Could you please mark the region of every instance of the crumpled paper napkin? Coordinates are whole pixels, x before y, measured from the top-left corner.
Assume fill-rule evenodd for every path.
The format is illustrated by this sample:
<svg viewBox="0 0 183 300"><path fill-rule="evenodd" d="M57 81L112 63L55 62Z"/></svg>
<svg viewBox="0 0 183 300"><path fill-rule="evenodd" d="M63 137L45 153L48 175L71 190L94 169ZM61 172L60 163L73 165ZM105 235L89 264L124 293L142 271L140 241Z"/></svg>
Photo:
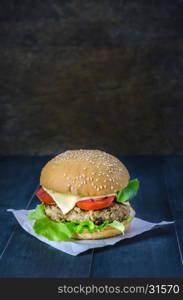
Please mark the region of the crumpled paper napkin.
<svg viewBox="0 0 183 300"><path fill-rule="evenodd" d="M20 210L8 209L9 212L12 212L15 217L22 228L29 233L41 241L46 243L55 248L68 254L75 256L89 249L104 247L109 245L113 245L122 240L125 239L131 238L138 235L150 230L156 227L160 226L175 223L171 222L163 221L159 223L151 223L143 220L139 218L134 218L129 229L123 234L113 237L104 239L96 240L73 240L65 242L61 242L51 241L44 237L38 235L34 232L33 227L33 222L27 221L27 216L32 210Z"/></svg>

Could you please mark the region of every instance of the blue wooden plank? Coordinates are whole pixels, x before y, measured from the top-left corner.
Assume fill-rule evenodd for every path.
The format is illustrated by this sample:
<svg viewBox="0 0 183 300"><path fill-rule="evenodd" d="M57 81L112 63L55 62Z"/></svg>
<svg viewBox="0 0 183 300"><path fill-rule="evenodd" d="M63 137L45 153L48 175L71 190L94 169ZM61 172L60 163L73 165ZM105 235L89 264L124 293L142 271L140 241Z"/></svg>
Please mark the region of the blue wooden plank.
<svg viewBox="0 0 183 300"><path fill-rule="evenodd" d="M163 229L157 229L153 231L134 238L130 240L126 240L114 246L99 250L95 250L91 272L91 277L120 277L124 278L131 277L179 277L183 277L182 265L180 264L180 260L176 244L176 239L173 232L167 228L167 230Z"/></svg>
<svg viewBox="0 0 183 300"><path fill-rule="evenodd" d="M167 196L168 202L170 206L173 218L176 220L175 227L177 242L179 247L180 255L183 265L183 200L182 202L183 188L183 156L175 156L173 157L166 157L165 162L164 174L167 191Z"/></svg>
<svg viewBox="0 0 183 300"><path fill-rule="evenodd" d="M4 235L1 240L7 243L3 243L2 254L0 268L0 277L88 277L92 258L92 250L78 257L73 257L57 250L39 241L31 236L18 226L17 226L12 235L12 230L17 222L11 213L6 212L7 208L12 207L17 209L26 208L34 208L39 202L34 195L31 203L29 200L39 181L40 169L47 159L43 158L25 158L21 159L12 159L8 160L4 164L4 169L6 169L6 175L3 184L3 196L7 195L7 199L2 198L2 217L4 218L2 222ZM5 194L8 187L9 193ZM9 238L8 243L7 242L7 238Z"/></svg>
<svg viewBox="0 0 183 300"><path fill-rule="evenodd" d="M12 208L21 209L26 207L38 183L40 170L43 165L47 160L47 157L40 158L32 157L34 158L18 157L1 157L0 160L1 171L0 184L0 226L1 230L0 241L0 257L4 250L5 246L9 239L12 233L15 229L17 223L12 215L6 211L8 208Z"/></svg>
<svg viewBox="0 0 183 300"><path fill-rule="evenodd" d="M163 219L167 219L168 220L172 218L169 207L167 204L167 200L166 189L164 181L164 158L155 156L136 156L130 157L121 157L121 160L125 163L128 168L130 175L131 179L136 178L140 179L140 189L136 198L132 199L131 204L136 210L136 216L144 219L148 221L157 222Z"/></svg>
<svg viewBox="0 0 183 300"><path fill-rule="evenodd" d="M180 258L183 266L183 219L177 218L175 224L176 233L176 237L179 249L180 254Z"/></svg>
<svg viewBox="0 0 183 300"><path fill-rule="evenodd" d="M165 162L165 170L164 174L167 187L168 196L170 205L172 210L172 214L177 218L183 218L183 203L182 199L183 193L183 156L176 156L172 157L166 157Z"/></svg>
<svg viewBox="0 0 183 300"><path fill-rule="evenodd" d="M91 277L175 277L183 277L183 271L179 249L174 228L174 226L168 226L167 228L155 230L129 240L123 241L113 247L103 248L105 249L95 250L93 260L91 271ZM137 177L141 180L141 186L139 194L132 202L132 204L136 210L137 216L150 221L171 220L172 218L172 214L167 199L166 188L163 175L164 173L164 159L160 157L124 157L123 160L129 168L132 178Z"/></svg>
<svg viewBox="0 0 183 300"><path fill-rule="evenodd" d="M0 277L88 277L89 275L90 267L92 259L92 252L91 250L81 255L77 256L71 256L52 247L38 240L31 236L19 227L18 228L12 239L10 244L3 256L3 259L0 266Z"/></svg>

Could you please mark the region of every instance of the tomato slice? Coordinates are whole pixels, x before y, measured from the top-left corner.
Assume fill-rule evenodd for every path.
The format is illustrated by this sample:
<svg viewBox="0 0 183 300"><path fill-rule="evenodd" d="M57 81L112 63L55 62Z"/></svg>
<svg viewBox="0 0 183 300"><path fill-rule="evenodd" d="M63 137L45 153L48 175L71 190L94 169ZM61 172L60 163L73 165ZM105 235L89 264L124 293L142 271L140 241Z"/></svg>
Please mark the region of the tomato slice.
<svg viewBox="0 0 183 300"><path fill-rule="evenodd" d="M36 195L39 199L41 201L47 204L53 204L54 202L53 198L45 191L41 188L42 189L40 189L35 193Z"/></svg>
<svg viewBox="0 0 183 300"><path fill-rule="evenodd" d="M91 199L80 201L79 201L75 204L80 208L86 210L99 210L108 207L110 207L115 198L115 196L111 196L109 197L103 198Z"/></svg>

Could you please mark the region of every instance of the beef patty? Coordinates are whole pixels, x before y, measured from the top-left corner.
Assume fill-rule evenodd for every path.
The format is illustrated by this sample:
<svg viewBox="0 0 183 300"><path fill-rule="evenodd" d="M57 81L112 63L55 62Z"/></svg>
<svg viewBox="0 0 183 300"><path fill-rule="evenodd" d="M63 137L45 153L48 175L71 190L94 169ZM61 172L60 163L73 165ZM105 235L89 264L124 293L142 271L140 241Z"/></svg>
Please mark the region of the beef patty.
<svg viewBox="0 0 183 300"><path fill-rule="evenodd" d="M76 206L68 213L64 215L58 206L54 204L55 205L49 205L45 204L45 211L48 217L55 221L77 221L88 220L92 221L96 224L99 225L103 223L104 221L108 221L111 222L115 220L121 222L130 216L131 208L132 207L128 204L121 204L114 202L113 202L112 206L99 210L90 210L86 211Z"/></svg>

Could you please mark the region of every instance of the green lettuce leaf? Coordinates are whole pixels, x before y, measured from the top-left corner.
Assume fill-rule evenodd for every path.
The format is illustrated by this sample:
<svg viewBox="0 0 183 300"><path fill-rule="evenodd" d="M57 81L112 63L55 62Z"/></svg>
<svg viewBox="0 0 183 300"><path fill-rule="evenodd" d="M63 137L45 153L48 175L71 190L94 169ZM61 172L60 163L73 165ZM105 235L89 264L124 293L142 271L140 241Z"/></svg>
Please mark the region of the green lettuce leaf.
<svg viewBox="0 0 183 300"><path fill-rule="evenodd" d="M46 213L45 212L44 205L40 204L35 208L35 210L28 215L28 220L33 221L34 221L33 228L35 232L39 235L46 237L48 240L57 241L67 241L71 238L73 233L76 233L81 234L84 232L89 232L91 233L95 231L100 231L104 229L105 227L110 226L115 228L121 231L122 232L124 232L124 225L117 221L114 221L111 223L107 221L104 222L100 225L95 225L92 221L88 220L81 221L67 222L66 221L62 222L62 221L58 222L54 221L47 217Z"/></svg>
<svg viewBox="0 0 183 300"><path fill-rule="evenodd" d="M28 220L37 220L42 218L46 216L45 213L44 206L42 204L38 204L40 205L37 205L35 210L33 212L29 213L28 218Z"/></svg>
<svg viewBox="0 0 183 300"><path fill-rule="evenodd" d="M133 218L133 217L130 216L126 219L124 220L127 222L131 222Z"/></svg>
<svg viewBox="0 0 183 300"><path fill-rule="evenodd" d="M35 232L39 235L41 235L45 237L49 240L58 241L67 241L72 236L72 232L64 223L60 222L55 222L46 217L35 221L34 228Z"/></svg>
<svg viewBox="0 0 183 300"><path fill-rule="evenodd" d="M116 194L116 199L117 197L116 201L120 203L122 203L126 202L130 200L134 197L135 197L139 189L139 187L140 183L138 179L134 179L129 182L128 186L123 189L118 191Z"/></svg>
<svg viewBox="0 0 183 300"><path fill-rule="evenodd" d="M125 227L122 223L115 220L111 223L110 222L110 226L122 232L124 232L125 228Z"/></svg>
<svg viewBox="0 0 183 300"><path fill-rule="evenodd" d="M72 232L68 226L61 222L56 222L48 218L45 213L44 207L42 204L38 205L37 205L35 210L28 215L28 220L33 221L35 221L33 227L34 231L39 235L46 237L48 240L61 241L59 240L65 241L69 239L72 235Z"/></svg>

